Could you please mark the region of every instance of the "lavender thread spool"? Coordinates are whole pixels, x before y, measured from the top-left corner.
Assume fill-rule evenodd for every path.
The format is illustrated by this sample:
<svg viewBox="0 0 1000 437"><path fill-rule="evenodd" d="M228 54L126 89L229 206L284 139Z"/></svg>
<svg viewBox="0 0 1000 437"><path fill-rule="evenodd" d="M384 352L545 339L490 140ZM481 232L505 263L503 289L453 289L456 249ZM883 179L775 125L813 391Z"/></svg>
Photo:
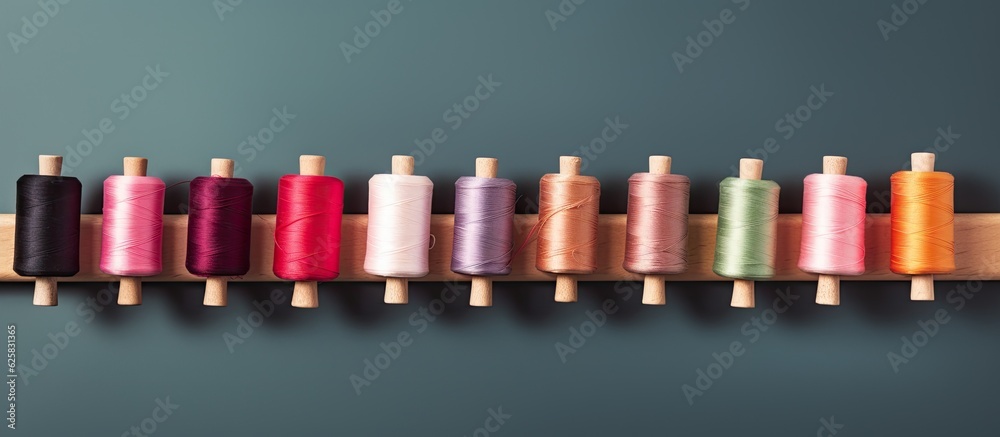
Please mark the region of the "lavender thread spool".
<svg viewBox="0 0 1000 437"><path fill-rule="evenodd" d="M516 197L516 185L508 179L496 178L498 163L496 158L476 158L476 177L462 177L456 183L454 238L451 269L455 272L473 276L471 290L470 305L480 307L492 306L492 281L489 276L506 275L511 271L511 261L514 248L513 227L514 206Z"/></svg>

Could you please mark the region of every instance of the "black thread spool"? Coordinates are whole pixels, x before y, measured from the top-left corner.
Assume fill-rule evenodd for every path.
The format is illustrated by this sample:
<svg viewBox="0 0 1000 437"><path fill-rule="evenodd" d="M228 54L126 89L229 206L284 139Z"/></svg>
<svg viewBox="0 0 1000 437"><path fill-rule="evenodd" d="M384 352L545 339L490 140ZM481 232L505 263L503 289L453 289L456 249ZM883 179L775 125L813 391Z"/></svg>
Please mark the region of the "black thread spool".
<svg viewBox="0 0 1000 437"><path fill-rule="evenodd" d="M13 270L19 275L36 277L33 304L40 306L57 306L57 277L67 277L75 275L79 270L80 236L81 183L77 178L61 176L62 156L40 155L39 160L39 175L25 175L17 180Z"/></svg>

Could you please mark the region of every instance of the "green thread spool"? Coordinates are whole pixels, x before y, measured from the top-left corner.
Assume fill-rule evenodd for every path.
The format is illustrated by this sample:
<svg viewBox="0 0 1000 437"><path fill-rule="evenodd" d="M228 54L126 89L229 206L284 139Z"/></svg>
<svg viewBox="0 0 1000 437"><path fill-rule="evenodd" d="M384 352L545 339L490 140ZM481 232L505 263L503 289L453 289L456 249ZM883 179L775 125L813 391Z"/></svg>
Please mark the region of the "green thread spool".
<svg viewBox="0 0 1000 437"><path fill-rule="evenodd" d="M777 224L780 187L773 181L758 180L763 163L758 160L742 160L741 168L756 167L756 171L741 172L741 178L726 178L720 185L720 196L715 257L713 271L720 276L737 279L734 289L733 306L753 308L754 304L752 280L767 279L774 276L777 247Z"/></svg>

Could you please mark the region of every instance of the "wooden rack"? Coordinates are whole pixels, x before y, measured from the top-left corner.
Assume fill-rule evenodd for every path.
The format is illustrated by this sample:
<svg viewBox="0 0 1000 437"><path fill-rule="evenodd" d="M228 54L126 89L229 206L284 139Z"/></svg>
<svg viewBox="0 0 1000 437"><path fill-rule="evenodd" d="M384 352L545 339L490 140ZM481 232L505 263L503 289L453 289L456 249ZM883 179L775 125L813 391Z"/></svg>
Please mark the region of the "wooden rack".
<svg viewBox="0 0 1000 437"><path fill-rule="evenodd" d="M940 280L999 280L1000 273L1000 214L957 214L955 219L957 272L939 276ZM626 216L606 214L600 216L598 269L595 274L579 276L582 281L642 280L642 276L627 272L622 267L624 248ZM689 223L689 269L685 274L666 276L669 281L726 281L712 272L717 215L691 215ZM165 215L164 220L164 273L142 280L156 282L192 282L206 280L189 273L185 267L187 224L187 215ZM367 215L344 215L343 221L340 282L383 282L383 278L364 273L363 266L366 244ZM868 216L867 243L867 274L843 280L883 281L904 281L910 278L890 273L889 268L890 235L889 215L881 214ZM816 281L816 276L800 271L797 267L800 239L801 215L780 215L776 281ZM470 281L470 277L450 272L453 232L453 215L432 216L433 246L430 250L430 274L413 281ZM254 216L251 268L248 274L232 281L271 282L283 281L272 273L274 215ZM102 215L83 215L81 221L81 271L75 276L59 281L100 282L116 280L113 276L102 273L99 268ZM555 281L555 276L535 269L535 244L526 244L515 258L511 275L493 277L497 281ZM0 281L29 281L34 279L17 275L12 268L14 224L14 214L0 215ZM536 215L515 215L515 241L519 244L537 220Z"/></svg>

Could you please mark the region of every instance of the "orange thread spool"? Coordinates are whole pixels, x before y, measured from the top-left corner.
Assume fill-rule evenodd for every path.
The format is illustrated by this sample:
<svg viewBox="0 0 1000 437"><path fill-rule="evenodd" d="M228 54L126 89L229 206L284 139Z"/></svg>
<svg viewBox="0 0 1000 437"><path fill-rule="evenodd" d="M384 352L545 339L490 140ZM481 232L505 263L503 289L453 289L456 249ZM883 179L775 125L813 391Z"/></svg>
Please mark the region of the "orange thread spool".
<svg viewBox="0 0 1000 437"><path fill-rule="evenodd" d="M914 171L903 171L895 173L891 178L891 251L890 270L895 273L914 276L911 296L912 300L934 300L933 275L951 273L955 271L954 217L954 178L951 174L934 171L934 155L929 153L914 153L912 159Z"/></svg>

